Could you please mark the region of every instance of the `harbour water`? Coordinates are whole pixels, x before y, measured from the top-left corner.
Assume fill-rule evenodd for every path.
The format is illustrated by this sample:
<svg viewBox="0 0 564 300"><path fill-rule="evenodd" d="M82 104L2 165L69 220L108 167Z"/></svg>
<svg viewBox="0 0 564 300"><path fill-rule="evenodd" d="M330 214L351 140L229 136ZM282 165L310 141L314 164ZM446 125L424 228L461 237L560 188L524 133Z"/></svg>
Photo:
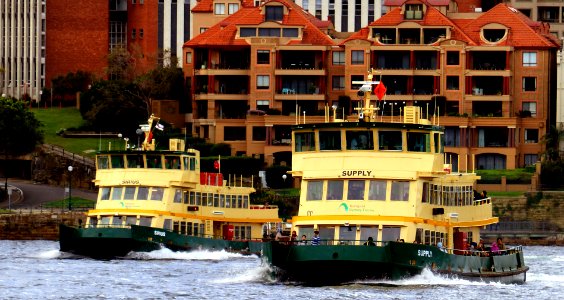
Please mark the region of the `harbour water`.
<svg viewBox="0 0 564 300"><path fill-rule="evenodd" d="M166 249L147 253L132 253L127 258L101 261L58 252L58 243L50 241L11 241L1 240L0 245L0 299L216 299L435 299L559 299L564 291L564 247L525 247L525 260L530 269L527 275L527 282L521 285L475 282L438 276L427 272L415 277L399 281L359 281L336 286L311 287L289 282L280 282L273 278L268 267L257 256L245 256L218 251L172 252Z"/></svg>

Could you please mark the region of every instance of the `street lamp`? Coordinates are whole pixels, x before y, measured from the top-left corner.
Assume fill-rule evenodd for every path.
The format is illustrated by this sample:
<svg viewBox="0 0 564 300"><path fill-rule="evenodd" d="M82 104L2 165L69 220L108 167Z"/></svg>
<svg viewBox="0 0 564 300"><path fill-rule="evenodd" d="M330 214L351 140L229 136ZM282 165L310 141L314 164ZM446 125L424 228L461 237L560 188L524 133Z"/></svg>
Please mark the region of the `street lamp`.
<svg viewBox="0 0 564 300"><path fill-rule="evenodd" d="M71 199L72 182L72 178L71 175L73 170L73 166L68 166L69 176L68 175L69 181L69 192L68 203L68 207L69 211L72 210Z"/></svg>

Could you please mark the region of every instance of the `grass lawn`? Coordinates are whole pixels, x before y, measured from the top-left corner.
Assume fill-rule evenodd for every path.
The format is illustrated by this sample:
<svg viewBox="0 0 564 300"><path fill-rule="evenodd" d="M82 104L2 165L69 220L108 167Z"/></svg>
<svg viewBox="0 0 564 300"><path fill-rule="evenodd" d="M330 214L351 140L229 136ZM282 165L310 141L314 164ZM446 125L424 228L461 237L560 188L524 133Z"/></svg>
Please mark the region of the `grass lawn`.
<svg viewBox="0 0 564 300"><path fill-rule="evenodd" d="M72 197L71 200L71 207L80 208L94 208L96 201L91 200L78 197ZM43 206L47 208L60 208L64 207L65 209L68 208L68 198L63 199L49 202L48 203L44 203Z"/></svg>
<svg viewBox="0 0 564 300"><path fill-rule="evenodd" d="M488 192L488 196L494 197L498 196L499 197L518 197L523 195L525 193L523 192L495 192L491 191L493 192Z"/></svg>
<svg viewBox="0 0 564 300"><path fill-rule="evenodd" d="M45 137L44 142L48 144L56 145L76 154L83 155L89 157L94 157L95 151L108 149L109 142L117 143L117 139L97 138L65 138L56 134L62 129L73 128L77 128L85 124L78 109L74 108L33 108L31 111L35 114L36 118L44 125L42 128Z"/></svg>

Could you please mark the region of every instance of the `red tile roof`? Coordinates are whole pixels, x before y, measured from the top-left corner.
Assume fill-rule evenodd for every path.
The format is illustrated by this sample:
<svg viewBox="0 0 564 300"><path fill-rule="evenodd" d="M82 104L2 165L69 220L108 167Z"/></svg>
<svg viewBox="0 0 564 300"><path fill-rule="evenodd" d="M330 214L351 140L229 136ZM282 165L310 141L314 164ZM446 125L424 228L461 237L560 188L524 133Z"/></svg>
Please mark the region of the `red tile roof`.
<svg viewBox="0 0 564 300"><path fill-rule="evenodd" d="M213 12L213 1L215 0L198 0L197 3L191 11L194 12ZM254 7L254 0L240 0L242 8L243 7Z"/></svg>
<svg viewBox="0 0 564 300"><path fill-rule="evenodd" d="M412 3L421 2L426 3L433 6L448 6L450 2L450 0L431 0L423 1L425 0L420 1L402 0L384 0L383 3L384 6L394 6L392 7L404 5L402 4L407 3Z"/></svg>
<svg viewBox="0 0 564 300"><path fill-rule="evenodd" d="M197 46L206 46L249 45L244 38L235 39L238 25L258 25L264 22L264 16L261 12L261 7L243 7L238 11L191 40L185 43L184 46L192 47ZM289 44L296 45L304 44L309 45L334 45L333 40L319 29L322 28L327 28L328 24L326 21L320 21L293 2L288 0L271 0L264 3L278 2L288 7L289 11L288 15L284 16L281 25L297 26L303 26L303 36L301 40L290 40ZM204 1L212 1L210 0L201 0Z"/></svg>
<svg viewBox="0 0 564 300"><path fill-rule="evenodd" d="M447 26L451 28L451 39L461 41L471 45L490 45L492 44L482 40L480 36L480 32L485 25L492 24L500 24L509 28L509 34L507 38L496 45L519 47L554 47L559 45L558 40L551 35L549 29L549 25L545 23L537 22L531 20L517 10L505 4L499 4L488 11L480 15L475 19L450 19L432 6L427 6L427 10L422 20L405 20L400 7L396 7L388 13L352 35L340 44L343 44L350 40L358 39L367 40L370 27L394 27L405 22L414 22L424 26ZM374 44L380 44L376 41L373 41Z"/></svg>

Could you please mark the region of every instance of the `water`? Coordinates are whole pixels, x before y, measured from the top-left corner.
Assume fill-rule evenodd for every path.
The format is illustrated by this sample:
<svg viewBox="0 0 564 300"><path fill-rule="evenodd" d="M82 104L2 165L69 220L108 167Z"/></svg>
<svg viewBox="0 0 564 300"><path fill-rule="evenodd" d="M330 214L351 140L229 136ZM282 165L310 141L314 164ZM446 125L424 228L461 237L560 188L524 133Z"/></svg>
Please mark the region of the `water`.
<svg viewBox="0 0 564 300"><path fill-rule="evenodd" d="M492 283L473 282L457 279L450 279L427 272L415 277L400 281L362 281L336 286L312 287L289 282L279 282L270 276L270 269L256 256L245 256L223 252L172 252L166 249L147 253L135 253L124 259L99 261L58 252L58 243L49 241L0 241L0 299L222 299L442 299L454 300L463 299L557 299L564 290L564 247L525 247L525 259L530 268L525 285L511 285Z"/></svg>

